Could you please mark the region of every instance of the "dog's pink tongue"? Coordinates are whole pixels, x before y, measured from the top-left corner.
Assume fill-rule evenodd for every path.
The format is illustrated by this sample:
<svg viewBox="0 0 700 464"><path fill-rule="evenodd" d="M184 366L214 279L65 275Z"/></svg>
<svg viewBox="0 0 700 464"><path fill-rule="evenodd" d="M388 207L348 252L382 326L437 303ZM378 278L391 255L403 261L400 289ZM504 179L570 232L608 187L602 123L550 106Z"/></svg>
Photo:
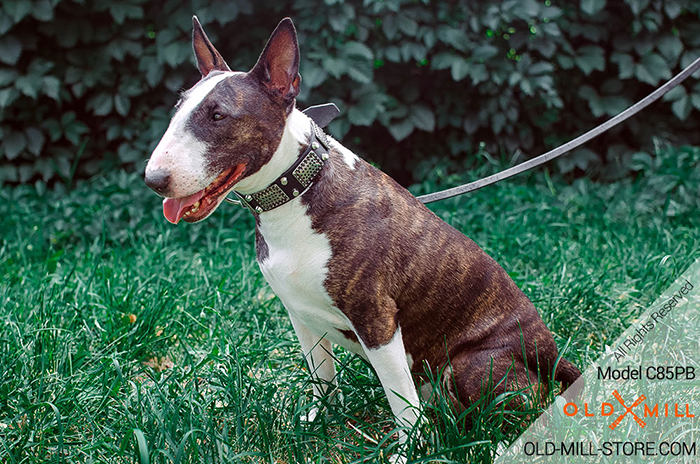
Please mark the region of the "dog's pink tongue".
<svg viewBox="0 0 700 464"><path fill-rule="evenodd" d="M204 195L204 190L202 190L185 198L167 198L163 200L163 210L165 218L170 222L174 224L177 224L188 208L201 199Z"/></svg>

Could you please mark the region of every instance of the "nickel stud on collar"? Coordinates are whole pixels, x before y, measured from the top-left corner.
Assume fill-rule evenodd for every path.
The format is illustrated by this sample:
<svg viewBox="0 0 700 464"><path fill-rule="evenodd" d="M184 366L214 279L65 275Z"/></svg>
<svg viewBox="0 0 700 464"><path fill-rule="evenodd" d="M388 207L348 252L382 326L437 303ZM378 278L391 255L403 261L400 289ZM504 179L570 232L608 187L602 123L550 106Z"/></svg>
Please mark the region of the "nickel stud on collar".
<svg viewBox="0 0 700 464"><path fill-rule="evenodd" d="M339 114L338 108L332 103L322 105L312 106L303 111L312 121L311 141L309 147L303 152L292 166L266 188L250 194L243 195L234 190L233 193L239 198L236 200L226 197L225 202L245 207L258 214L271 210L292 200L309 188L329 157L329 145L327 136L321 129Z"/></svg>

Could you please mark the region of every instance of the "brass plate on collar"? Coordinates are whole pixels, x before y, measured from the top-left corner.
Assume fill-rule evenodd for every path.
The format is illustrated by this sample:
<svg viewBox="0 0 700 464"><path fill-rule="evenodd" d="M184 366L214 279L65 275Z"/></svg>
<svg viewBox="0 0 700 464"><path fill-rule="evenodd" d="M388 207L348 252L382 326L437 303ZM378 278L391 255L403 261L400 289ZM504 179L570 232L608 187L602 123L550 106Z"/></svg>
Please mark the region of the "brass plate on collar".
<svg viewBox="0 0 700 464"><path fill-rule="evenodd" d="M261 191L254 194L254 198L265 211L272 209L285 203L290 199L287 195L276 183Z"/></svg>
<svg viewBox="0 0 700 464"><path fill-rule="evenodd" d="M314 152L310 152L306 157L294 170L292 174L305 188L308 187L323 166L323 162Z"/></svg>

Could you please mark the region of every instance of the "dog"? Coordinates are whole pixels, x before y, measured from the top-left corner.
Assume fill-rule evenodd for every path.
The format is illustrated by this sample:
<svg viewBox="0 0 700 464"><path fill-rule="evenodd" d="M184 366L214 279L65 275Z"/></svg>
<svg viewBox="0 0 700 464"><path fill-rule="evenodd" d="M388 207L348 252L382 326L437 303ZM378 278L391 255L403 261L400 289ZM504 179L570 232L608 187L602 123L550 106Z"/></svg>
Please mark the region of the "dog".
<svg viewBox="0 0 700 464"><path fill-rule="evenodd" d="M333 344L364 357L375 369L398 425L414 426L419 417L420 398L412 376L430 373L441 378L454 404L465 408L489 391L495 394L531 387L536 397L552 378L568 387L581 373L570 361L559 359L554 339L533 305L504 270L474 242L444 222L395 181L322 132L317 124L294 106L302 82L298 72L300 55L296 31L290 18L282 20L272 34L254 67L249 72L233 72L207 37L196 16L193 20L193 49L202 79L183 94L168 128L152 154L145 171L145 183L163 198L163 210L167 221L195 223L208 217L232 191L255 216L257 261L266 280L286 308L312 374L314 395L321 398L336 383ZM316 417L315 408L307 419Z"/></svg>

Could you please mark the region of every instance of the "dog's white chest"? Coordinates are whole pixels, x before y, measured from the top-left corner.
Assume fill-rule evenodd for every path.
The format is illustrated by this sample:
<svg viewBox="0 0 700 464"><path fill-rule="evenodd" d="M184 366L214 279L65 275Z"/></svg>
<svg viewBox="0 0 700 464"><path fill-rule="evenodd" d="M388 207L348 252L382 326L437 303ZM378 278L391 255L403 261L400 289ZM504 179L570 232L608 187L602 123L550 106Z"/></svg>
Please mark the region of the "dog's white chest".
<svg viewBox="0 0 700 464"><path fill-rule="evenodd" d="M267 247L267 255L259 263L262 273L275 293L280 298L287 310L319 336L324 336L331 341L355 352L362 351L360 346L344 337L339 330L353 330L350 321L334 304L324 285L332 252L328 238L324 235L316 233L311 226L311 219L306 213L306 208L301 202L299 198L279 208L261 214L259 228Z"/></svg>

